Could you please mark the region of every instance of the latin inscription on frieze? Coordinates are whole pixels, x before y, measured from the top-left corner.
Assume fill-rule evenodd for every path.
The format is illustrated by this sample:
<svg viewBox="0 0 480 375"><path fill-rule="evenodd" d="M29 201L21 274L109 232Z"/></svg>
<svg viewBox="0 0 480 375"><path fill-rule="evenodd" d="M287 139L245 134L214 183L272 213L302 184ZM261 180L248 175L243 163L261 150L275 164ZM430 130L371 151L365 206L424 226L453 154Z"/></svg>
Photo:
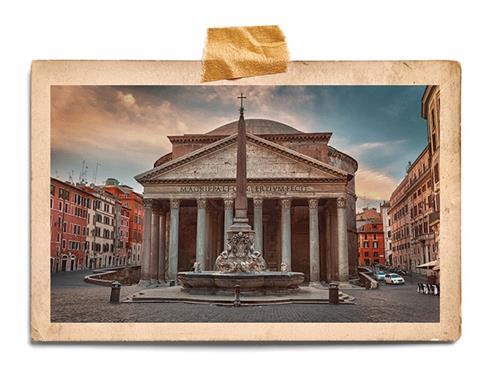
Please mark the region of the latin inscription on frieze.
<svg viewBox="0 0 480 375"><path fill-rule="evenodd" d="M247 188L247 192L252 193L277 193L284 194L292 192L296 192L299 193L308 191L308 187L304 185L248 185ZM190 186L179 186L179 193L224 193L235 192L235 185L213 185L197 186L194 185Z"/></svg>

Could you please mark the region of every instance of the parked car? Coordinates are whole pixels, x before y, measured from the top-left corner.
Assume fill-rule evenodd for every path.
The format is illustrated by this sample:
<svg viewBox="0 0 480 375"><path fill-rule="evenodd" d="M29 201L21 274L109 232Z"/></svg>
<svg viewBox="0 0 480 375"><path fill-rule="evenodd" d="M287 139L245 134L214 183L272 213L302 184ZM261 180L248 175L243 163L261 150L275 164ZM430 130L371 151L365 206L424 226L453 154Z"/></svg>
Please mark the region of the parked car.
<svg viewBox="0 0 480 375"><path fill-rule="evenodd" d="M386 284L404 284L405 282L404 278L396 273L390 273L385 275L384 280Z"/></svg>
<svg viewBox="0 0 480 375"><path fill-rule="evenodd" d="M374 276L376 280L380 281L384 281L385 277L385 272L383 271L377 271Z"/></svg>

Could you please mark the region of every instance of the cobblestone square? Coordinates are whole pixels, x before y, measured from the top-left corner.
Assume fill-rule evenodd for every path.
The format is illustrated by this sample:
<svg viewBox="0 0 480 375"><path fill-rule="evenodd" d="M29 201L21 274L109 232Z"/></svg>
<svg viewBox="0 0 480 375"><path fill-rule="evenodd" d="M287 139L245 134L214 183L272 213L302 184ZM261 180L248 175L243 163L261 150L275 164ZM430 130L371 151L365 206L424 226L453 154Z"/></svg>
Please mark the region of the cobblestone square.
<svg viewBox="0 0 480 375"><path fill-rule="evenodd" d="M110 289L85 283L83 279L90 271L51 274L51 322L58 322L439 322L439 297L416 293L416 281L407 276L405 285L388 286L382 283L378 290L351 290L345 291L356 298L355 305L339 305L317 304L313 305L299 304L233 308L213 305L201 305L182 303L125 303L114 305L109 303ZM122 287L121 298L141 289L137 286Z"/></svg>

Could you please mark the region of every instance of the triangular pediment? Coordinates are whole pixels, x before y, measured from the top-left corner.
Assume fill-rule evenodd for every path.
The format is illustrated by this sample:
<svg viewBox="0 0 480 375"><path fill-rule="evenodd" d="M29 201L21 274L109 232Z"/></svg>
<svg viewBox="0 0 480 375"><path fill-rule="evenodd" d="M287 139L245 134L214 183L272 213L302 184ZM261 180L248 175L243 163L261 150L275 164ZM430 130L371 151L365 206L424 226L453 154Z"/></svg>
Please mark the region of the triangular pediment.
<svg viewBox="0 0 480 375"><path fill-rule="evenodd" d="M247 134L247 179L333 179L344 180L348 176L347 172L331 166L327 164L251 134ZM236 173L237 135L235 134L188 154L161 165L136 177L139 182L155 183L155 181L176 180L235 179Z"/></svg>

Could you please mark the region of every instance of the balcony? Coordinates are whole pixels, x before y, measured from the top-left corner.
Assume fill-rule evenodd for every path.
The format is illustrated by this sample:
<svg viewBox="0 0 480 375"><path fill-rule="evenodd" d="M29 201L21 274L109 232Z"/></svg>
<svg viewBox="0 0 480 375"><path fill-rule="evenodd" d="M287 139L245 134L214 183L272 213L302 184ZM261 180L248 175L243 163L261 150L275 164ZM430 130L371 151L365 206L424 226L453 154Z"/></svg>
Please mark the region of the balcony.
<svg viewBox="0 0 480 375"><path fill-rule="evenodd" d="M423 233L421 234L416 236L412 235L411 238L413 243L419 242L423 243L427 241L428 240L433 240L434 236L433 233Z"/></svg>
<svg viewBox="0 0 480 375"><path fill-rule="evenodd" d="M440 221L440 212L438 211L436 211L429 214L429 219L430 225L434 224Z"/></svg>

